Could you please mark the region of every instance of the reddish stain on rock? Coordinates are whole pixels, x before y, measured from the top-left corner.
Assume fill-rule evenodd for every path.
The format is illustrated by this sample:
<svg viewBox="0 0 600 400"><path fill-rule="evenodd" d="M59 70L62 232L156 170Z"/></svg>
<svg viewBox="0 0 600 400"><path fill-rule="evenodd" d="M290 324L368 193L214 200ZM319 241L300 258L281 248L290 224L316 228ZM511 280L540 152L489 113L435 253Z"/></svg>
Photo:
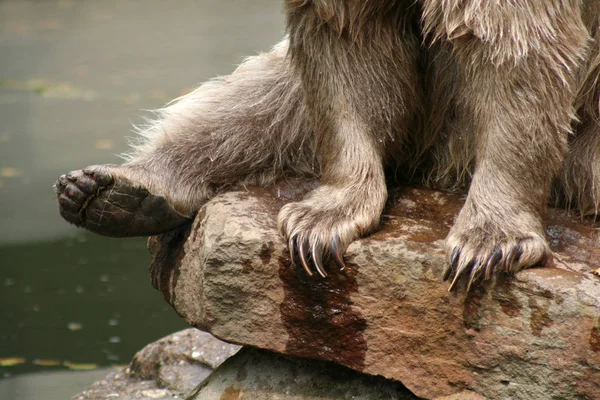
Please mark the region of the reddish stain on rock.
<svg viewBox="0 0 600 400"><path fill-rule="evenodd" d="M478 286L470 291L465 298L463 310L463 324L466 330L471 329L477 331L479 331L481 327L481 320L482 316L481 314L482 300L485 296L486 290L484 286Z"/></svg>
<svg viewBox="0 0 600 400"><path fill-rule="evenodd" d="M238 400L240 397L240 389L232 387L227 387L221 395L219 400Z"/></svg>
<svg viewBox="0 0 600 400"><path fill-rule="evenodd" d="M283 323L289 335L285 353L303 357L318 358L339 363L360 371L364 369L367 344L363 334L367 325L366 321L350 300L352 294L356 293L358 289L355 276L357 272L357 267L349 264L344 271L338 271L334 267L328 268L331 272L327 278L310 277L300 268L292 266L288 257L280 257L280 265L279 274L284 291L284 301L279 305Z"/></svg>
<svg viewBox="0 0 600 400"><path fill-rule="evenodd" d="M492 298L497 301L501 309L504 314L510 317L518 317L522 309L522 305L519 303L518 298L512 291L510 285L498 285L492 293Z"/></svg>

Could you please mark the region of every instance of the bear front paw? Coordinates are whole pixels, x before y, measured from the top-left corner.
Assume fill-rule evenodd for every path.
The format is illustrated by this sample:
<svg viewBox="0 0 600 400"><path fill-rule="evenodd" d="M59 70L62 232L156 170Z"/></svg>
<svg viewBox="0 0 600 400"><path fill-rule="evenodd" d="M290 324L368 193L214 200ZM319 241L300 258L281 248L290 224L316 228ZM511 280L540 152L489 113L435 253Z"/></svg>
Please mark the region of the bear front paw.
<svg viewBox="0 0 600 400"><path fill-rule="evenodd" d="M464 229L460 221L457 222L446 239L447 266L443 279L451 281L449 292L455 287L460 278L464 276L468 277L467 292L476 281L491 279L494 274L499 272L514 273L522 269L545 264L550 258L552 253L545 239L541 234L530 232L525 233L514 230L508 231L497 226L488 224L482 227Z"/></svg>

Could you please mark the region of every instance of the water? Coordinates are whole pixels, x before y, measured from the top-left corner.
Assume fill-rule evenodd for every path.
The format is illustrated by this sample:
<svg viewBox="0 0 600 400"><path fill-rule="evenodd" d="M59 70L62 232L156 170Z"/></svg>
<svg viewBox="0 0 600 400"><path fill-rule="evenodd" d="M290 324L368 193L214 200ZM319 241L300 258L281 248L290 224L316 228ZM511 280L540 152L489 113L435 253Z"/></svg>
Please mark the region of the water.
<svg viewBox="0 0 600 400"><path fill-rule="evenodd" d="M143 239L119 240L99 237L81 232L75 232L62 239L0 246L3 264L0 281L0 310L3 325L0 329L0 358L23 358L24 363L0 369L0 374L12 375L26 372L55 369L51 366L40 365L40 360L104 366L112 364L126 364L133 353L149 342L184 327L184 323L162 299L159 293L150 286L148 276L149 255Z"/></svg>
<svg viewBox="0 0 600 400"><path fill-rule="evenodd" d="M268 49L282 37L283 23L280 1L163 0L78 1L72 0L24 1L0 1L0 365L12 362L16 365L0 367L0 398L33 399L37 387L45 387L43 399L68 398L98 376L72 372L65 365L83 369L126 364L134 353L149 342L187 326L151 287L148 276L149 255L143 239L108 239L70 228L58 215L52 185L59 174L91 164L121 162L117 155L127 149L125 136L131 135L131 122L140 123L143 109L154 109L211 77L230 73L244 57ZM52 381L57 391L52 395L45 385Z"/></svg>

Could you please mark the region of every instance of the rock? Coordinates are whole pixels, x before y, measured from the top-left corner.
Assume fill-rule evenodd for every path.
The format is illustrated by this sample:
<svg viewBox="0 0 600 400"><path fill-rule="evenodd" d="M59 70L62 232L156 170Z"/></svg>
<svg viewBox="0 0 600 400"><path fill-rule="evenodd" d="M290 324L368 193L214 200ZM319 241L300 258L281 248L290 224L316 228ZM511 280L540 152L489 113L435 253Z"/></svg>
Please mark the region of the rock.
<svg viewBox="0 0 600 400"><path fill-rule="evenodd" d="M352 370L329 362L301 359L293 357L284 357L261 349L244 348L218 368L208 377L197 396L197 400L303 400L308 399L331 400L349 399L362 400L417 400L418 398L411 393L400 383L359 373Z"/></svg>
<svg viewBox="0 0 600 400"><path fill-rule="evenodd" d="M151 273L153 284L187 322L226 341L261 348L289 355L330 361L371 375L380 375L403 383L419 397L430 398L453 395L468 390L477 395L495 399L544 398L600 398L600 280L589 272L600 267L600 252L597 225L570 216L565 210L550 210L547 219L549 240L556 257L549 267L522 271L510 279L501 276L466 293L464 282L461 290L450 293L440 277L445 266L443 242L453 218L462 203L460 196L423 189L407 189L390 199L381 230L350 245L345 257L347 268L339 272L330 267L329 278L308 277L300 268L294 268L276 229L276 214L281 205L302 195L315 184L293 181L271 189L230 192L218 196L201 208L193 225L149 240L153 258Z"/></svg>
<svg viewBox="0 0 600 400"><path fill-rule="evenodd" d="M150 344L136 354L131 363L125 370L112 372L103 380L95 383L87 390L73 397L74 400L102 400L114 398L123 400L136 399L182 399L190 392L217 367L229 357L238 351L241 347L220 341L209 334L191 328L173 334Z"/></svg>

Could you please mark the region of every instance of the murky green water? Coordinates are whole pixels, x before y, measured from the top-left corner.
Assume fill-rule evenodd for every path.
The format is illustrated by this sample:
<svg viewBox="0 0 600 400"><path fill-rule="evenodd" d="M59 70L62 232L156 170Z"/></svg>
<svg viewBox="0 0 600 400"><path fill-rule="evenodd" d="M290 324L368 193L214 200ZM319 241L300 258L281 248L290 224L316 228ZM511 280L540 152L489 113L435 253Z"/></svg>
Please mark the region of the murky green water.
<svg viewBox="0 0 600 400"><path fill-rule="evenodd" d="M2 374L17 374L23 372L50 369L39 364L39 360L104 365L127 363L133 353L149 342L186 326L149 284L147 268L149 258L144 239L119 240L104 238L81 232L75 232L60 240L0 247L3 265L1 274L0 309L2 324L0 331L0 358L24 358L25 363L11 367L0 368Z"/></svg>
<svg viewBox="0 0 600 400"><path fill-rule="evenodd" d="M52 187L57 175L89 164L119 162L117 155L127 149L125 136L131 135L131 122L140 123L143 109L156 108L211 77L230 73L244 57L268 49L282 37L283 21L278 0L179 0L167 2L156 0L50 0L46 1L0 0L0 364L9 364L10 358L16 365L0 367L0 399L68 398L87 384L83 374L54 374L57 370L66 371L65 363L79 367L104 366L127 363L135 352L149 342L186 326L150 285L148 274L149 256L144 239L107 239L72 228L59 217ZM53 383L56 393L44 389L43 397L32 394L44 382Z"/></svg>

